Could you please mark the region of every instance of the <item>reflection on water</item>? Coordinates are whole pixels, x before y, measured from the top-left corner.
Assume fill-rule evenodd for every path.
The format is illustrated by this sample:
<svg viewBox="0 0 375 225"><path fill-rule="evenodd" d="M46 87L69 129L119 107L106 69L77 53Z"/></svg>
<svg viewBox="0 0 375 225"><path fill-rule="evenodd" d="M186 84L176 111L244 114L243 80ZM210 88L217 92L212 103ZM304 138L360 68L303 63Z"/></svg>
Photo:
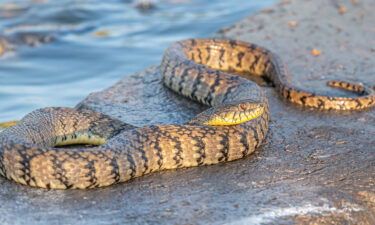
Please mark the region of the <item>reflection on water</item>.
<svg viewBox="0 0 375 225"><path fill-rule="evenodd" d="M150 65L158 63L161 59L163 51L170 43L177 40L195 37L205 37L239 20L254 11L269 5L275 0L255 0L251 1L235 0L165 0L153 1L154 5L149 9L141 9L133 2L129 0L109 0L105 1L93 0L30 0L6 1L2 0L0 4L0 35L9 39L12 43L15 49L0 57L0 121L18 119L28 112L37 108L49 106L73 106L91 92L106 88L124 76L141 70ZM42 42L50 42L44 46ZM34 44L39 47L29 47Z"/></svg>

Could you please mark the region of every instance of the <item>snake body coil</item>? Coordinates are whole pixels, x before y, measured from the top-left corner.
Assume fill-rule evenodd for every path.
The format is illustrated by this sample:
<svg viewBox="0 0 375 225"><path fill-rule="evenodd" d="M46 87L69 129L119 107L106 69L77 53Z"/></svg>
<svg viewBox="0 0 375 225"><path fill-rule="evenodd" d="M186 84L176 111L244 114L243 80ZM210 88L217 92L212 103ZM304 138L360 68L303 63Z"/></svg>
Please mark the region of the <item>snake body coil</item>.
<svg viewBox="0 0 375 225"><path fill-rule="evenodd" d="M184 125L160 125L138 128L96 112L66 108L45 108L34 111L27 115L16 125L8 128L0 133L0 173L4 176L20 183L36 187L63 189L73 188L80 189L106 186L127 180L160 170L213 164L242 158L251 153L259 146L267 135L269 116L269 109L267 100L258 86L244 77L232 75L225 72L246 72L256 75L268 77L284 97L292 102L320 109L360 109L374 105L374 94L372 90L361 85L333 81L328 84L359 92L362 96L350 98L323 96L300 90L291 85L289 72L278 57L265 49L254 45L236 41L205 39L193 39L174 43L165 52L161 68L164 84L173 90L189 98L212 107ZM101 145L88 148L79 147L73 148L55 147L70 144L86 144ZM238 118L235 123L227 118ZM248 120L249 116L254 119Z"/></svg>

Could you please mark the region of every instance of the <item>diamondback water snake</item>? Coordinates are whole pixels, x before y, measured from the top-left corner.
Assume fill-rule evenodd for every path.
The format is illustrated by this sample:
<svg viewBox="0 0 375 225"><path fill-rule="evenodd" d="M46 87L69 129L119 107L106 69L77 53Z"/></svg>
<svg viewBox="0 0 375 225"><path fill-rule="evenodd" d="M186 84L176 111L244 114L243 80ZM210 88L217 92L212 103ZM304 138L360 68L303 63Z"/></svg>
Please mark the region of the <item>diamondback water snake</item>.
<svg viewBox="0 0 375 225"><path fill-rule="evenodd" d="M258 46L237 41L202 39L193 39L174 43L165 52L161 68L164 84L173 90L196 101L213 107L200 114L184 125L156 125L138 128L96 112L66 108L46 108L37 110L27 115L16 125L8 128L0 133L0 173L9 179L35 187L63 189L72 188L89 188L106 186L159 170L214 164L242 158L251 153L259 146L267 135L269 116L269 108L267 100L259 86L243 77L229 74L222 71L248 72L255 75L268 77L285 98L296 103L321 109L359 109L374 105L374 94L372 90L360 85L343 82L330 82L331 85L358 92L364 95L354 98L331 97L319 95L297 89L292 87L289 73L280 59L269 51ZM55 148L69 144L84 144L101 145L96 147Z"/></svg>

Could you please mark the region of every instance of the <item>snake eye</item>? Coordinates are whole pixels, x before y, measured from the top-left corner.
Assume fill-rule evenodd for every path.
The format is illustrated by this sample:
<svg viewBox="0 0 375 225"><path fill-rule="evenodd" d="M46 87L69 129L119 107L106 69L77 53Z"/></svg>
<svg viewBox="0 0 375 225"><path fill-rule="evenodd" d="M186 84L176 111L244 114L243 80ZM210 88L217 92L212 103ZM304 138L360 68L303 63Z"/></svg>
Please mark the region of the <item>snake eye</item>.
<svg viewBox="0 0 375 225"><path fill-rule="evenodd" d="M248 108L248 104L244 103L242 103L241 102L240 107L242 110L247 110Z"/></svg>

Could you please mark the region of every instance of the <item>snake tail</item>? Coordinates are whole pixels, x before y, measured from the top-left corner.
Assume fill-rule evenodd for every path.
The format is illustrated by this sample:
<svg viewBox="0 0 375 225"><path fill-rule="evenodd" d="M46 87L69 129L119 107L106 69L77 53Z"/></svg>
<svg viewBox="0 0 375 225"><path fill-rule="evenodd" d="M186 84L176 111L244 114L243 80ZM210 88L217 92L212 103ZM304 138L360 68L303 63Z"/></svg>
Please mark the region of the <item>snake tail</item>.
<svg viewBox="0 0 375 225"><path fill-rule="evenodd" d="M279 56L267 49L254 44L239 41L229 40L205 39L192 39L175 43L167 50L167 54L171 54L178 55L176 52L180 52L178 58L185 57L198 64L204 64L216 70L220 70L229 72L238 72L250 74L253 76L262 76L272 82L283 98L293 103L308 107L325 110L359 110L370 107L375 106L375 92L372 88L347 82L341 82L333 81L328 83L332 86L341 87L345 89L357 92L361 96L351 97L345 97L326 95L304 90L298 87L293 84L291 75L286 65ZM182 82L174 84L171 88L177 92L181 90L183 95L188 96L189 92L184 93L186 83ZM172 80L166 80L167 87ZM211 88L215 88L215 84L211 84ZM206 91L212 91L210 88ZM206 99L202 99L204 103Z"/></svg>

